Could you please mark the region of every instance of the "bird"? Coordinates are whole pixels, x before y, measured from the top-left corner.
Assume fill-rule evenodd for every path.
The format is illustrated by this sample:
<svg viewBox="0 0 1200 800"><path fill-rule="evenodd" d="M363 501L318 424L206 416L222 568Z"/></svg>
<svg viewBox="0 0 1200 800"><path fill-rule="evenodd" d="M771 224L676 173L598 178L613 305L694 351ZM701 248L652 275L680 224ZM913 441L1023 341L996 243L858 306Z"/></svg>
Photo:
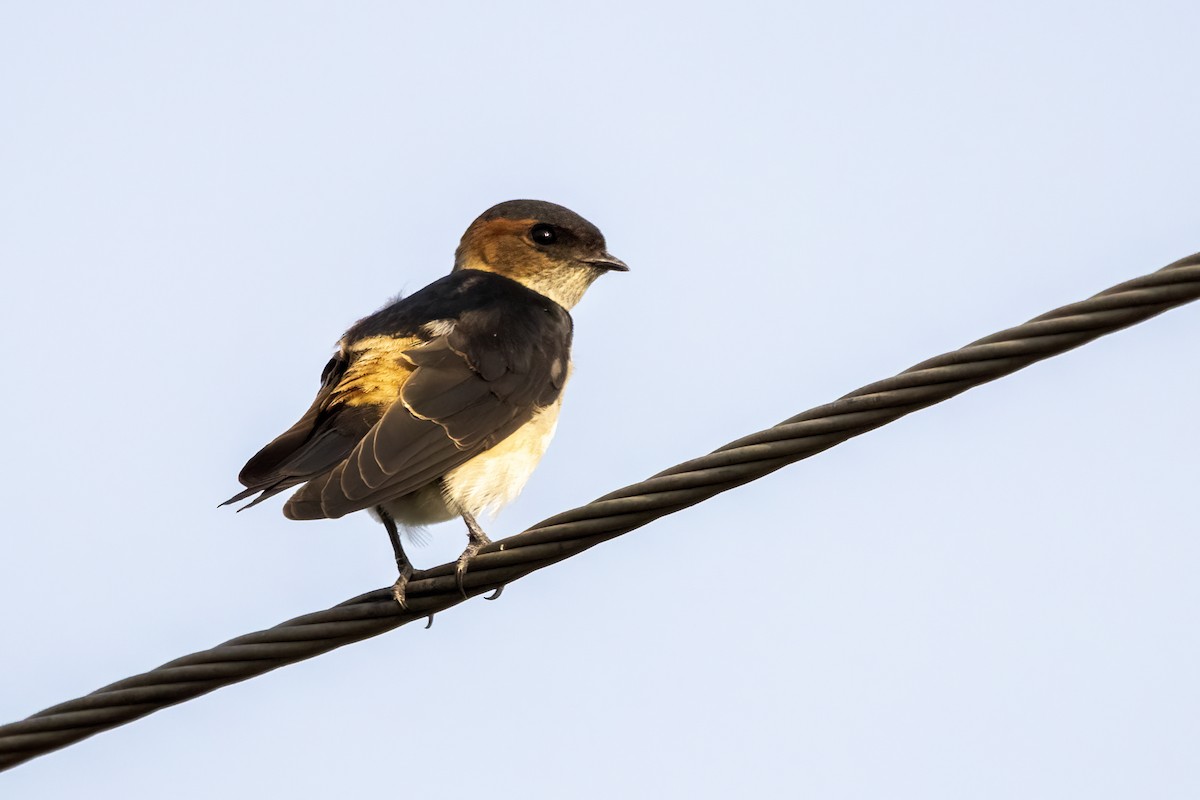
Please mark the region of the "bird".
<svg viewBox="0 0 1200 800"><path fill-rule="evenodd" d="M399 576L391 589L396 602L406 608L406 587L415 571L402 546L400 532L414 536L426 526L460 517L466 525L468 542L455 567L460 593L469 562L490 540L477 519L515 500L546 450L555 432L565 386L571 373L572 309L601 274L630 270L625 263L608 252L604 236L594 224L561 205L539 200L511 200L491 207L472 222L460 240L450 274L354 323L341 338L323 371L317 396L298 421L251 457L237 476L244 489L221 505L252 499L240 511L297 486L282 511L291 520L335 519L364 509L381 522L389 535Z"/></svg>

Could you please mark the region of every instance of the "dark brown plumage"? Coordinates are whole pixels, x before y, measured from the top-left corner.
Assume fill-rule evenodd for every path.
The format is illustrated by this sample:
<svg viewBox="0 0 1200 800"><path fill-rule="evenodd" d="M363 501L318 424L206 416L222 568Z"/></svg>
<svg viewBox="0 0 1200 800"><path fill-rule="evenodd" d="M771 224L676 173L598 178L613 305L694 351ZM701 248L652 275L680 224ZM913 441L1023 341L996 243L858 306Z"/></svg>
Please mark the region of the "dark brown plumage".
<svg viewBox="0 0 1200 800"><path fill-rule="evenodd" d="M483 213L464 234L452 274L358 322L346 333L324 371L316 400L298 422L249 459L238 478L246 488L226 503L253 498L250 507L282 491L300 486L283 508L291 519L333 518L370 508L388 528L401 574L394 591L401 604L411 567L401 547L395 523L411 528L461 515L469 529L469 545L459 562L460 581L468 560L487 540L474 517L510 501L519 492L550 439L570 367L572 323L568 310L600 273L628 268L607 253L600 230L563 207L537 201L510 201Z"/></svg>

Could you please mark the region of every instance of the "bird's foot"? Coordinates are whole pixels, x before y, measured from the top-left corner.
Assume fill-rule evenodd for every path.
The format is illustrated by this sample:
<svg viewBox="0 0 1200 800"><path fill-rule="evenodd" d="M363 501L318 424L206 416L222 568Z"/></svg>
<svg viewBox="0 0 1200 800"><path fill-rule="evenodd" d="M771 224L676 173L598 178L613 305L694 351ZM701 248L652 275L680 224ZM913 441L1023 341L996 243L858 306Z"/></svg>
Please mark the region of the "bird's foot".
<svg viewBox="0 0 1200 800"><path fill-rule="evenodd" d="M483 547L492 542L482 531L472 531L468 546L459 557L456 563L456 579L459 590L464 598L468 597L465 588L464 581L470 560L476 556Z"/></svg>
<svg viewBox="0 0 1200 800"><path fill-rule="evenodd" d="M406 594L406 588L409 581L413 574L413 569L411 565L406 562L402 565L398 563L399 571L399 576L393 585L392 592L394 599L398 602L402 609L407 609Z"/></svg>

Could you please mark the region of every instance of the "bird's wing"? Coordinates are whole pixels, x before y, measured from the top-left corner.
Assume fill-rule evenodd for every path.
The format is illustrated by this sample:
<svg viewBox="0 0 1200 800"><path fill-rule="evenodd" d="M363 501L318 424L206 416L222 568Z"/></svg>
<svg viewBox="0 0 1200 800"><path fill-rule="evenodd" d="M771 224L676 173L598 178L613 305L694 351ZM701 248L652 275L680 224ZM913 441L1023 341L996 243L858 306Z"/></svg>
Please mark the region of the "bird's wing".
<svg viewBox="0 0 1200 800"><path fill-rule="evenodd" d="M401 386L399 396L376 422L328 472L311 478L285 505L284 514L293 519L334 518L383 503L416 491L515 432L541 408L557 400L567 376L570 339L570 319L562 312L566 323L536 325L522 331L492 329L497 320L490 326L461 321L446 333L401 353L412 371Z"/></svg>
<svg viewBox="0 0 1200 800"><path fill-rule="evenodd" d="M238 502L259 494L246 508L328 471L347 456L381 416L382 411L369 405L354 406L337 402L337 391L345 379L350 361L344 353L339 353L328 362L322 374L322 385L309 409L294 425L265 446L246 463L239 475L239 481L247 488L221 505Z"/></svg>

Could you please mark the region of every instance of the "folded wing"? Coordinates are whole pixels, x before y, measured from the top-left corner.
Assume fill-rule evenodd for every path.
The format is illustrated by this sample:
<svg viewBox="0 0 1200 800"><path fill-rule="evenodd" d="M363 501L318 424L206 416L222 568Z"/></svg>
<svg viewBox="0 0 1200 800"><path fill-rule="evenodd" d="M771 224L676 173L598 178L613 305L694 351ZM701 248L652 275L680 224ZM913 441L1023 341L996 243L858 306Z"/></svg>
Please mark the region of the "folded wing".
<svg viewBox="0 0 1200 800"><path fill-rule="evenodd" d="M400 352L406 370L390 372L404 376L397 400L387 405L354 404L354 394L344 391L354 375L353 363L330 363L321 389L311 408L295 425L268 445L247 464L239 477L247 489L227 502L235 502L261 492L251 505L288 488L304 483L284 507L285 516L295 519L334 518L383 503L421 489L518 430L539 410L557 400L567 376L571 335L571 319L561 307L538 305L531 314L502 316L481 312L465 314L442 334Z"/></svg>

